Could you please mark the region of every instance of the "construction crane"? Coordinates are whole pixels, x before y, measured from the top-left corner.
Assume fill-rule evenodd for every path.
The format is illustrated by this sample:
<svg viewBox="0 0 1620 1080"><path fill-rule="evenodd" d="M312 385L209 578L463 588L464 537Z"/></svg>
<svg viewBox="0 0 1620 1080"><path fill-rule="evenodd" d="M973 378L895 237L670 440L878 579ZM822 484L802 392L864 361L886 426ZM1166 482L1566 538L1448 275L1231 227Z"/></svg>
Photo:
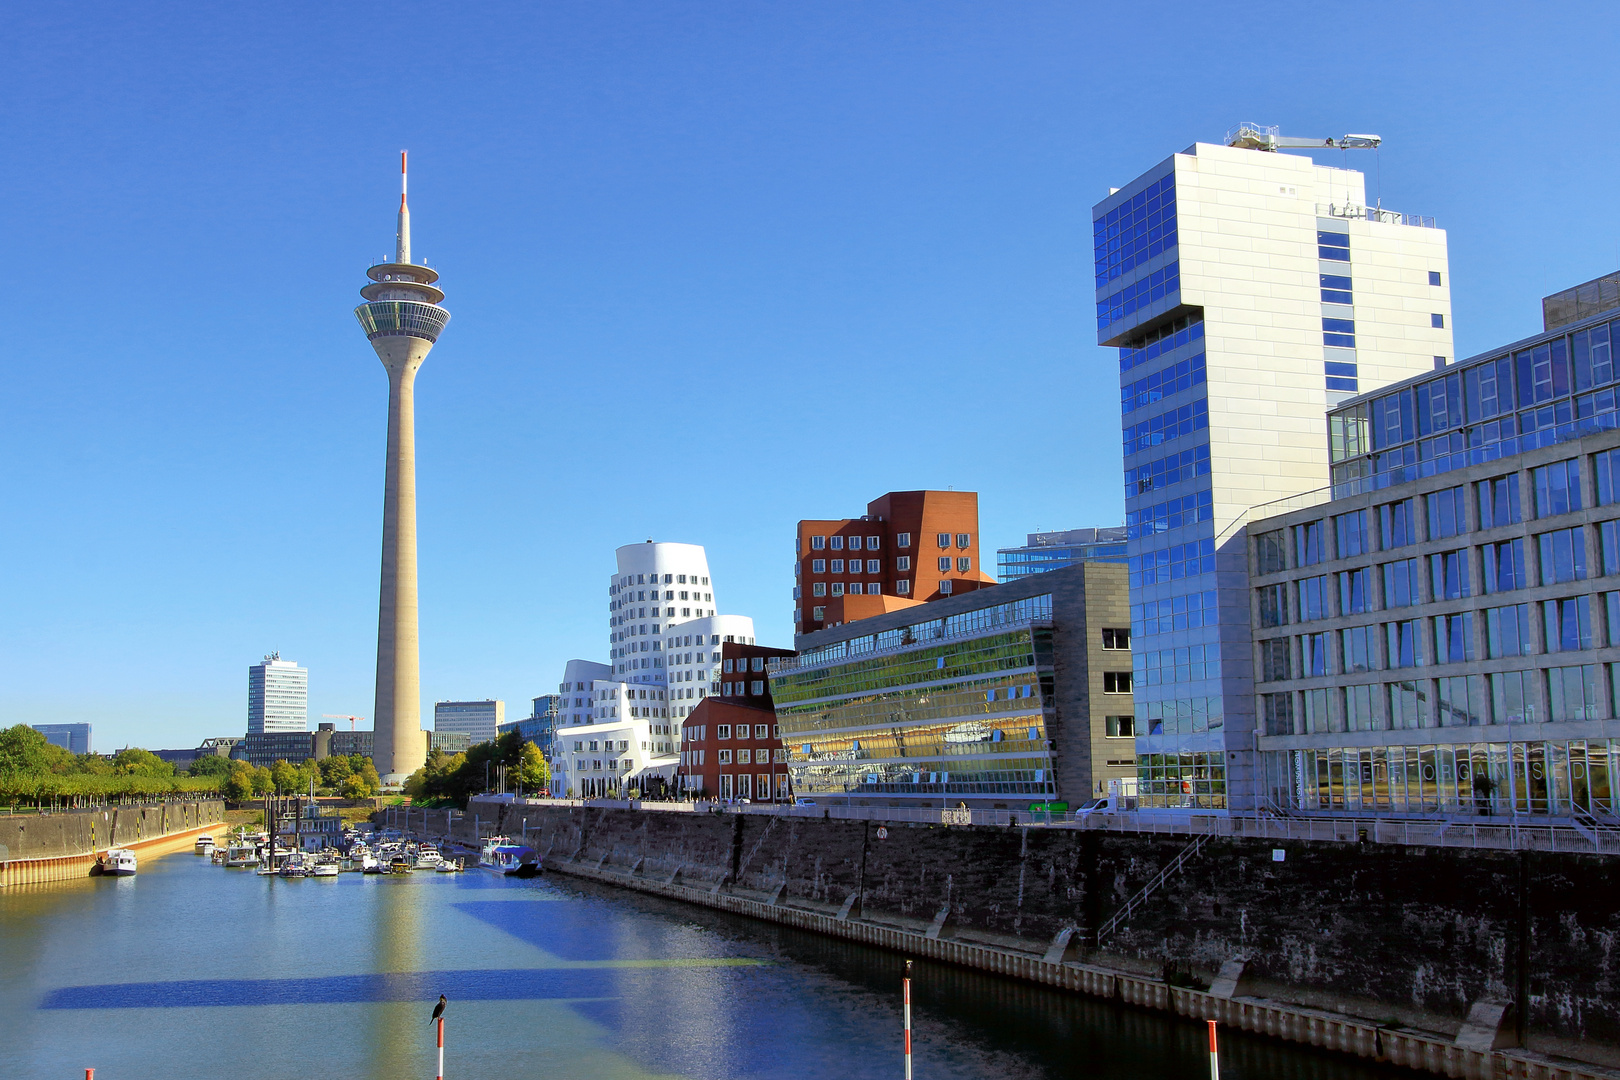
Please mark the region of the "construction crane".
<svg viewBox="0 0 1620 1080"><path fill-rule="evenodd" d="M1273 152L1283 149L1377 149L1381 143L1381 137L1374 134L1347 134L1339 138L1302 138L1281 136L1278 126L1244 122L1227 133L1225 144L1230 147L1252 149Z"/></svg>
<svg viewBox="0 0 1620 1080"><path fill-rule="evenodd" d="M345 715L323 714L323 718L330 719L348 719L351 723L351 731L355 730L355 723L360 719L364 719L364 717L349 715Z"/></svg>

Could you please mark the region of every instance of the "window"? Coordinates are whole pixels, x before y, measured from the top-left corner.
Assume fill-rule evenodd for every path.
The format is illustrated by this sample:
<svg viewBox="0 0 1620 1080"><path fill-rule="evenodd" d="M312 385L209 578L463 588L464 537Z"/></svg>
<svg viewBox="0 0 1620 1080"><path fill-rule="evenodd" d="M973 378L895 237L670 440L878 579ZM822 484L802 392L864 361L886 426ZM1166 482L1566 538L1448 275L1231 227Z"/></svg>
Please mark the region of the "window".
<svg viewBox="0 0 1620 1080"><path fill-rule="evenodd" d="M1552 668L1547 671L1549 698L1549 721L1564 722L1602 718L1597 665L1583 665L1574 667Z"/></svg>
<svg viewBox="0 0 1620 1080"><path fill-rule="evenodd" d="M1259 623L1262 628L1270 628L1288 624L1289 607L1287 600L1287 584L1277 584L1263 587L1256 590L1259 612Z"/></svg>
<svg viewBox="0 0 1620 1080"><path fill-rule="evenodd" d="M1445 324L1444 315L1440 313L1433 313L1431 316L1431 328L1444 328Z"/></svg>
<svg viewBox="0 0 1620 1080"><path fill-rule="evenodd" d="M1132 687L1132 672L1103 672L1104 684L1104 693L1115 693L1122 694L1131 693Z"/></svg>
<svg viewBox="0 0 1620 1080"><path fill-rule="evenodd" d="M1129 628L1102 628L1102 648L1106 650L1129 650L1131 643L1131 633Z"/></svg>
<svg viewBox="0 0 1620 1080"><path fill-rule="evenodd" d="M1427 694L1420 690L1416 682L1404 681L1386 685L1389 725L1390 729L1413 729L1430 726L1427 721Z"/></svg>
<svg viewBox="0 0 1620 1080"><path fill-rule="evenodd" d="M821 574L826 572L827 560L823 559L814 559L812 562L812 573Z"/></svg>
<svg viewBox="0 0 1620 1080"><path fill-rule="evenodd" d="M1328 617L1329 613L1327 600L1328 580L1325 575L1300 580L1297 585L1298 591L1299 621L1309 621Z"/></svg>
<svg viewBox="0 0 1620 1080"><path fill-rule="evenodd" d="M1343 670L1347 673L1377 670L1379 666L1374 637L1374 626L1361 626L1346 629L1340 632L1343 658Z"/></svg>
<svg viewBox="0 0 1620 1080"><path fill-rule="evenodd" d="M911 558L908 556L902 556L896 558L896 566L897 572L907 572L911 570Z"/></svg>
<svg viewBox="0 0 1620 1080"><path fill-rule="evenodd" d="M736 762L739 764L751 764L751 750L747 748L741 748L736 751Z"/></svg>
<svg viewBox="0 0 1620 1080"><path fill-rule="evenodd" d="M1610 324L1600 324L1573 334L1574 383L1577 390L1585 390L1613 381L1611 329Z"/></svg>
<svg viewBox="0 0 1620 1080"><path fill-rule="evenodd" d="M1484 563L1485 591L1490 594L1522 588L1527 585L1522 537L1503 542L1485 545L1481 548Z"/></svg>
<svg viewBox="0 0 1620 1080"><path fill-rule="evenodd" d="M1566 599L1550 600L1543 603L1545 639L1546 652L1578 651L1592 649L1593 643L1590 614L1590 598L1585 595Z"/></svg>
<svg viewBox="0 0 1620 1080"><path fill-rule="evenodd" d="M1365 509L1336 516L1334 520L1337 545L1337 557L1342 559L1365 553L1368 549L1367 526L1367 515Z"/></svg>
<svg viewBox="0 0 1620 1080"><path fill-rule="evenodd" d="M1541 565L1540 584L1547 585L1584 579L1586 574L1584 537L1580 528L1576 527L1542 534L1537 537Z"/></svg>
<svg viewBox="0 0 1620 1080"><path fill-rule="evenodd" d="M730 659L726 659L723 663L723 672L729 674L733 672L734 668L734 661Z"/></svg>
<svg viewBox="0 0 1620 1080"><path fill-rule="evenodd" d="M970 557L959 557L956 561L957 572L966 573L970 571L972 561Z"/></svg>
<svg viewBox="0 0 1620 1080"><path fill-rule="evenodd" d="M911 594L911 582L908 580L902 580L896 583L896 595L904 596Z"/></svg>
<svg viewBox="0 0 1620 1080"><path fill-rule="evenodd" d="M1468 550L1455 551L1430 555L1432 596L1434 600L1462 599L1470 595Z"/></svg>
<svg viewBox="0 0 1620 1080"><path fill-rule="evenodd" d="M1324 733L1331 730L1331 722L1329 710L1329 689L1315 689L1300 692L1300 700L1305 733Z"/></svg>
<svg viewBox="0 0 1620 1080"><path fill-rule="evenodd" d="M1349 237L1347 233L1318 231L1319 258L1323 260L1348 262L1350 258L1349 245Z"/></svg>
<svg viewBox="0 0 1620 1080"><path fill-rule="evenodd" d="M1466 530L1466 499L1464 486L1459 486L1430 494L1426 498L1428 514L1428 538L1432 540L1458 535Z"/></svg>
<svg viewBox="0 0 1620 1080"><path fill-rule="evenodd" d="M1606 576L1620 573L1620 522L1607 521L1599 524L1598 528L1599 534L1602 574Z"/></svg>
<svg viewBox="0 0 1620 1080"><path fill-rule="evenodd" d="M1518 474L1514 473L1477 483L1481 528L1491 528L1520 523L1522 519L1519 507Z"/></svg>
<svg viewBox="0 0 1620 1080"><path fill-rule="evenodd" d="M1458 663L1475 660L1475 652L1473 641L1473 614L1470 612L1436 617L1434 621L1435 633L1435 660L1436 664Z"/></svg>
<svg viewBox="0 0 1620 1080"><path fill-rule="evenodd" d="M1269 735L1293 735L1293 694L1286 692L1281 693L1267 694L1260 695L1260 706L1263 733Z"/></svg>
<svg viewBox="0 0 1620 1080"><path fill-rule="evenodd" d="M1306 566L1321 562L1325 557L1323 542L1323 522L1318 521L1294 526L1296 566Z"/></svg>
<svg viewBox="0 0 1620 1080"><path fill-rule="evenodd" d="M880 544L880 536L868 536L866 539L866 546L868 550L874 551L879 550Z"/></svg>
<svg viewBox="0 0 1620 1080"><path fill-rule="evenodd" d="M722 749L718 751L718 763L724 765L728 765L732 763L732 751L729 749Z"/></svg>
<svg viewBox="0 0 1620 1080"><path fill-rule="evenodd" d="M822 582L816 582L812 584L812 595L815 597L824 597L826 594L826 584ZM818 614L817 618L821 617Z"/></svg>
<svg viewBox="0 0 1620 1080"><path fill-rule="evenodd" d="M1336 575L1338 579L1340 600L1340 615L1363 613L1371 609L1371 570L1365 567L1354 570L1341 572Z"/></svg>
<svg viewBox="0 0 1620 1080"><path fill-rule="evenodd" d="M1399 502L1382 505L1378 508L1383 549L1389 549L1417 542L1416 527L1415 500L1410 498Z"/></svg>
<svg viewBox="0 0 1620 1080"><path fill-rule="evenodd" d="M965 549L969 547L971 538L969 534L956 534L956 546L961 549Z"/></svg>
<svg viewBox="0 0 1620 1080"><path fill-rule="evenodd" d="M1592 459L1595 483L1597 505L1607 505L1620 501L1620 448L1597 453Z"/></svg>
<svg viewBox="0 0 1620 1080"><path fill-rule="evenodd" d="M1368 684L1345 687L1342 692L1343 696L1342 701L1345 730L1354 731L1369 731L1377 729L1377 719L1374 705L1375 685Z"/></svg>
<svg viewBox="0 0 1620 1080"><path fill-rule="evenodd" d="M1609 592L1603 594L1606 612L1607 638L1606 644L1610 646L1620 645L1620 592Z"/></svg>
<svg viewBox="0 0 1620 1080"><path fill-rule="evenodd" d="M812 608L812 620L818 622L824 621L824 607L817 606Z"/></svg>
<svg viewBox="0 0 1620 1080"><path fill-rule="evenodd" d="M1487 609L1485 613L1487 634L1487 657L1491 659L1531 654L1532 648L1529 605L1520 604Z"/></svg>
<svg viewBox="0 0 1620 1080"><path fill-rule="evenodd" d="M1322 317L1323 344L1331 347L1356 348L1354 320L1349 319Z"/></svg>
<svg viewBox="0 0 1620 1080"><path fill-rule="evenodd" d="M1392 669L1415 667L1420 665L1422 661L1419 642L1419 620L1407 620L1406 621L1384 624L1387 642L1387 667Z"/></svg>
<svg viewBox="0 0 1620 1080"><path fill-rule="evenodd" d="M1352 287L1352 279L1348 276L1340 276L1323 274L1319 275L1321 294L1321 302L1348 305L1353 304Z"/></svg>
<svg viewBox="0 0 1620 1080"><path fill-rule="evenodd" d="M821 550L825 548L826 544L826 536L811 536L811 548L814 550Z"/></svg>
<svg viewBox="0 0 1620 1080"><path fill-rule="evenodd" d="M1290 642L1288 638L1277 638L1260 642L1261 682L1272 682L1292 679Z"/></svg>
<svg viewBox="0 0 1620 1080"><path fill-rule="evenodd" d="M1116 738L1130 738L1134 736L1134 716L1126 715L1110 715L1105 717L1105 733L1107 737Z"/></svg>
<svg viewBox="0 0 1620 1080"><path fill-rule="evenodd" d="M1325 632L1315 634L1305 635L1300 638L1301 677L1326 676L1329 672L1328 649L1329 635Z"/></svg>
<svg viewBox="0 0 1620 1080"><path fill-rule="evenodd" d="M874 559L870 559L866 561L866 572L869 574L879 574L881 571L880 560Z"/></svg>
<svg viewBox="0 0 1620 1080"><path fill-rule="evenodd" d="M909 548L911 544L912 535L908 532L897 533L896 542L896 546L902 548Z"/></svg>
<svg viewBox="0 0 1620 1080"><path fill-rule="evenodd" d="M951 558L947 556L942 556L937 559L939 572L949 572L951 568Z"/></svg>
<svg viewBox="0 0 1620 1080"><path fill-rule="evenodd" d="M1419 602L1419 574L1417 559L1407 559L1401 561L1383 564L1384 600L1384 608L1393 608L1413 605Z"/></svg>
<svg viewBox="0 0 1620 1080"><path fill-rule="evenodd" d="M1539 716L1536 672L1525 671L1490 674L1489 679L1495 724L1538 722Z"/></svg>
<svg viewBox="0 0 1620 1080"><path fill-rule="evenodd" d="M830 572L836 574L842 574L844 571L844 560L840 559L832 559Z"/></svg>
<svg viewBox="0 0 1620 1080"><path fill-rule="evenodd" d="M845 585L841 582L834 582L831 586L831 595L834 597L843 596L845 592Z"/></svg>
<svg viewBox="0 0 1620 1080"><path fill-rule="evenodd" d="M835 535L830 538L830 548L833 550L843 550L844 546L844 537Z"/></svg>
<svg viewBox="0 0 1620 1080"><path fill-rule="evenodd" d="M759 696L765 694L765 685L764 681L758 680L754 680L750 682L750 695Z"/></svg>
<svg viewBox="0 0 1620 1080"><path fill-rule="evenodd" d="M936 535L937 546L941 549L948 549L951 545L951 534L945 533L940 533Z"/></svg>
<svg viewBox="0 0 1620 1080"><path fill-rule="evenodd" d="M1280 572L1286 569L1286 542L1284 530L1276 530L1256 536L1256 551L1257 573L1262 575Z"/></svg>
<svg viewBox="0 0 1620 1080"><path fill-rule="evenodd" d="M1488 700L1483 677L1475 675L1438 679L1438 704L1439 722L1441 726L1479 726L1486 723Z"/></svg>
<svg viewBox="0 0 1620 1080"><path fill-rule="evenodd" d="M770 730L769 725L755 725L754 730L754 737L757 739L765 739L769 737Z"/></svg>
<svg viewBox="0 0 1620 1080"><path fill-rule="evenodd" d="M1442 283L1442 277L1441 272L1431 271L1428 274L1428 281L1430 286L1440 286Z"/></svg>
<svg viewBox="0 0 1620 1080"><path fill-rule="evenodd" d="M1532 476L1535 489L1536 516L1540 518L1581 510L1582 506L1578 460L1573 459L1532 469Z"/></svg>

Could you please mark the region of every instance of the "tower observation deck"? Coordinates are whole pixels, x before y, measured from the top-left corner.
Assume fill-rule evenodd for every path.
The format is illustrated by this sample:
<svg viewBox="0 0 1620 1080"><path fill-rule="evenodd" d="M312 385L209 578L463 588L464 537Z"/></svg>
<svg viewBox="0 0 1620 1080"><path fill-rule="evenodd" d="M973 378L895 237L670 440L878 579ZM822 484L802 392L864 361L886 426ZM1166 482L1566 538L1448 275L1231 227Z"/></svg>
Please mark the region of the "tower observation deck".
<svg viewBox="0 0 1620 1080"><path fill-rule="evenodd" d="M450 313L440 306L445 294L436 285L438 272L411 260L409 211L406 196L406 155L401 153L402 186L394 260L368 268L369 283L360 290L366 302L355 309L356 316L386 371L390 383L376 683L374 762L385 784L399 784L425 762L427 740L420 723L418 596L414 438L414 384L416 373L449 321Z"/></svg>

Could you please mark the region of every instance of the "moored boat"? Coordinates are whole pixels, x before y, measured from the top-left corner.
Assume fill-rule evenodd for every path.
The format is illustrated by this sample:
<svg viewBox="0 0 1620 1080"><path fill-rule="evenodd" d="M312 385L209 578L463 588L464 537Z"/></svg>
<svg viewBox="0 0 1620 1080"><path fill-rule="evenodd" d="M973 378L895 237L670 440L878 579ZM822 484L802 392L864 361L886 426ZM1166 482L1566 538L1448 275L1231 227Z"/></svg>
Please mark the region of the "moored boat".
<svg viewBox="0 0 1620 1080"><path fill-rule="evenodd" d="M390 861L387 872L391 874L410 874L412 871L412 866L410 860L402 853L393 856Z"/></svg>
<svg viewBox="0 0 1620 1080"><path fill-rule="evenodd" d="M123 848L114 848L107 851L102 861L102 869L104 874L115 876L131 876L137 873L137 859L135 854L132 850Z"/></svg>
<svg viewBox="0 0 1620 1080"><path fill-rule="evenodd" d="M194 844L194 852L199 855L210 855L213 851L215 847L215 841L211 834L202 834L197 837Z"/></svg>

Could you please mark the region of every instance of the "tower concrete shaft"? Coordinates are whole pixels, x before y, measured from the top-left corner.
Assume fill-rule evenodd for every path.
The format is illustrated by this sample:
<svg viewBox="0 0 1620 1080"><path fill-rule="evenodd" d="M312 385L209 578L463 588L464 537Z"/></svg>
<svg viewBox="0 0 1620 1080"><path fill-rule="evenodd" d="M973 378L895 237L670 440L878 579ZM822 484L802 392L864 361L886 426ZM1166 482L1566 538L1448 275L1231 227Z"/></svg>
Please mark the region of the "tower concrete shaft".
<svg viewBox="0 0 1620 1080"><path fill-rule="evenodd" d="M438 273L411 261L409 215L405 195L405 157L402 153L402 191L394 262L373 266L367 272L371 282L360 291L367 302L354 310L389 378L389 399L375 700L374 762L385 784L399 784L425 762L428 735L421 729L420 704L414 414L414 385L417 372L450 317L440 304L445 294L434 286Z"/></svg>

